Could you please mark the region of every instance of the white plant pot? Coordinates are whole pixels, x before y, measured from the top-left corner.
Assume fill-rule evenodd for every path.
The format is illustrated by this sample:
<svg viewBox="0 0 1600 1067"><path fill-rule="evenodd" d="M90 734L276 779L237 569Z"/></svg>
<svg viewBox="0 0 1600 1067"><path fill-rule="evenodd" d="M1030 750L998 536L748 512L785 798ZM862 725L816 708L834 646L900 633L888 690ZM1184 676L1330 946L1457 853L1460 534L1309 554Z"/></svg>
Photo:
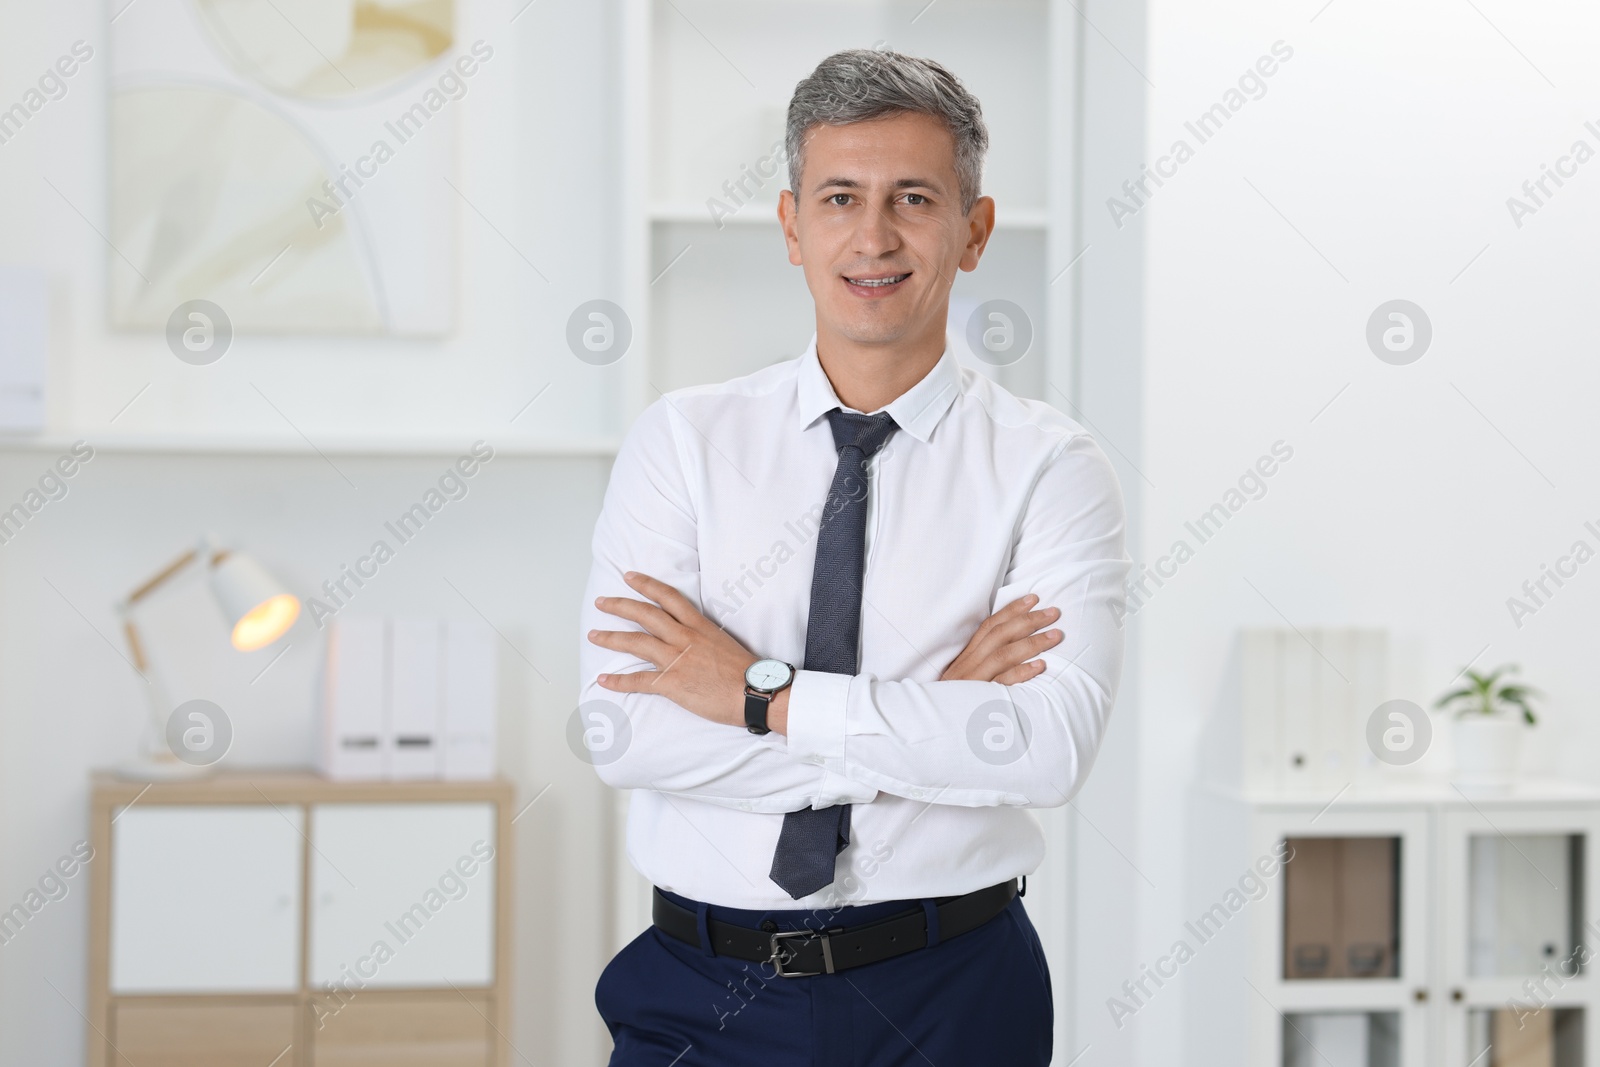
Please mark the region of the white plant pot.
<svg viewBox="0 0 1600 1067"><path fill-rule="evenodd" d="M1528 726L1520 719L1505 715L1472 714L1454 719L1452 728L1455 748L1455 765L1454 780L1463 784L1483 786L1508 786L1516 779L1523 735Z"/></svg>

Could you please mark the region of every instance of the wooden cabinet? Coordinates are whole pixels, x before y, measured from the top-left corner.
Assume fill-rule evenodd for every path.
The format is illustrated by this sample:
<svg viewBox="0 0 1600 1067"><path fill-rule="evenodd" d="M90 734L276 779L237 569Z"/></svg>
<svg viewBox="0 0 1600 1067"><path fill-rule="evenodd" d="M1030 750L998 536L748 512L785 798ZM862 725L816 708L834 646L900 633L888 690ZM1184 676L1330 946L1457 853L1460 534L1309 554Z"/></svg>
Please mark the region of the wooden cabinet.
<svg viewBox="0 0 1600 1067"><path fill-rule="evenodd" d="M503 1038L509 964L511 786L504 782L330 782L308 773L240 773L199 781L144 785L96 776L92 797L92 842L108 860L92 870L88 1063L97 1067L133 1062L143 1067L329 1067L404 1064L414 1067L504 1067L510 1049Z"/></svg>
<svg viewBox="0 0 1600 1067"><path fill-rule="evenodd" d="M454 999L405 997L381 1000L354 1000L335 1015L323 1017L315 1033L316 1067L477 1067L489 1061L493 1035L489 1025L489 1001L480 997L463 996Z"/></svg>
<svg viewBox="0 0 1600 1067"><path fill-rule="evenodd" d="M311 856L309 982L317 989L340 981L347 968L370 988L414 988L447 984L482 987L492 983L495 889L492 877L495 809L492 804L322 804L311 808L312 838L318 846ZM373 950L380 942L394 951L380 964Z"/></svg>
<svg viewBox="0 0 1600 1067"><path fill-rule="evenodd" d="M163 1067L279 1067L293 1060L298 1014L294 1003L168 1003L119 1000L114 1010L109 1036L122 1056L120 1062Z"/></svg>
<svg viewBox="0 0 1600 1067"><path fill-rule="evenodd" d="M222 806L139 805L123 811L110 828L113 855L111 901L111 991L120 994L212 992L293 992L300 985L300 940L298 933L302 883L303 813L299 807L280 812L267 804Z"/></svg>

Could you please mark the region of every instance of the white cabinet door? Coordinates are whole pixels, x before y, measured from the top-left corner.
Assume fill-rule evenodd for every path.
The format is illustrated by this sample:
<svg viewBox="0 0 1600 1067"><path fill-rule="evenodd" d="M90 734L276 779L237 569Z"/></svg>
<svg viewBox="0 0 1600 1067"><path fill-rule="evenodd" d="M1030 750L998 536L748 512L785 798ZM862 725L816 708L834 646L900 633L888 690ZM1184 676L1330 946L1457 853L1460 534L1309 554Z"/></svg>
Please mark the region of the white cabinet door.
<svg viewBox="0 0 1600 1067"><path fill-rule="evenodd" d="M112 823L111 888L111 989L113 993L285 992L299 989L303 811L299 807L151 805L123 808Z"/></svg>
<svg viewBox="0 0 1600 1067"><path fill-rule="evenodd" d="M1464 797L1442 815L1440 888L1443 977L1450 999L1442 1003L1446 1063L1515 1063L1600 1064L1592 1036L1595 1018L1600 1014L1600 983L1595 976L1595 918L1600 909L1600 866L1595 855L1600 842L1600 815L1590 806L1545 806Z"/></svg>
<svg viewBox="0 0 1600 1067"><path fill-rule="evenodd" d="M492 803L453 803L319 804L311 808L311 912L309 980L312 989L406 988L491 985L494 971L496 808Z"/></svg>
<svg viewBox="0 0 1600 1067"><path fill-rule="evenodd" d="M1427 1008L1434 972L1430 935L1432 839L1429 817L1424 810L1339 803L1313 807L1259 808L1253 818L1251 855L1271 855L1286 839L1349 838L1398 842L1398 881L1380 931L1363 923L1356 940L1388 944L1398 932L1397 972L1390 977L1287 977L1292 954L1291 926L1304 931L1303 921L1330 907L1339 917L1338 925L1320 930L1330 940L1351 938L1351 919L1374 918L1362 909L1346 909L1341 898L1352 887L1348 866L1326 896L1305 897L1329 877L1315 867L1290 870L1295 862L1315 863L1315 852L1302 846L1259 904L1246 902L1253 934L1250 984L1242 994L1249 1013L1252 1047L1247 1062L1262 1067L1356 1063L1420 1066L1432 1063L1433 1035ZM1359 1047L1371 1050L1354 1059L1342 1059L1334 1049ZM1348 959L1349 940L1327 946ZM1226 916L1223 910L1199 930L1204 935ZM1291 901L1291 872L1299 882L1300 899ZM1219 895L1223 908L1233 906Z"/></svg>

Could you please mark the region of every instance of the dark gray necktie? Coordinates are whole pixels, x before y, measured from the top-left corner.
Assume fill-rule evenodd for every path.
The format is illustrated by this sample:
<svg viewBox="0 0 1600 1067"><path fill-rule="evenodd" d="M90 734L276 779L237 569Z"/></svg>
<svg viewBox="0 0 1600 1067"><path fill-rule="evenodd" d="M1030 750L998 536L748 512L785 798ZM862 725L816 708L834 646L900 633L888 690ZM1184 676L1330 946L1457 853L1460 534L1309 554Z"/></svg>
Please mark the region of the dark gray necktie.
<svg viewBox="0 0 1600 1067"><path fill-rule="evenodd" d="M888 413L867 416L833 409L828 414L839 458L819 527L803 669L853 675L857 672L868 491L867 462L898 428ZM785 814L770 873L770 878L796 900L815 892L834 881L836 855L849 843L850 804L817 809L809 808Z"/></svg>

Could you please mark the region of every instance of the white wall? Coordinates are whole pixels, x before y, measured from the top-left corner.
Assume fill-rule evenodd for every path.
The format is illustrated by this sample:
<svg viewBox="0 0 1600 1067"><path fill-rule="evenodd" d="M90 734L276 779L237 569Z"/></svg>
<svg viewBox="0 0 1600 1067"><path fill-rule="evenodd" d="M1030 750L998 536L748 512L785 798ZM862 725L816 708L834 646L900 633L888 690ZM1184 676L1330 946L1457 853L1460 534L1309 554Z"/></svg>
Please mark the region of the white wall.
<svg viewBox="0 0 1600 1067"><path fill-rule="evenodd" d="M1194 119L1280 38L1295 50L1259 100L1249 100L1116 237L1146 242L1144 409L1145 526L1139 559L1153 561L1277 439L1290 443L1295 456L1141 611L1140 865L1156 886L1141 922L1141 959L1151 960L1175 939L1183 921L1184 788L1196 775L1196 738L1219 692L1232 632L1240 625L1374 624L1393 632L1391 696L1429 702L1475 654L1480 667L1515 660L1549 696L1545 723L1531 736L1530 764L1569 776L1593 779L1600 683L1592 668L1600 566L1591 562L1519 630L1505 602L1573 543L1600 511L1592 412L1600 374L1593 356L1600 162L1591 162L1518 230L1504 202L1580 137L1600 148L1582 122L1600 118L1600 73L1591 61L1600 15L1575 1L1379 4L1362 0L1186 3L1150 0L1148 162L1154 162ZM1394 297L1419 303L1436 330L1431 350L1409 367L1380 363L1363 340L1368 314ZM1205 1063L1204 1050L1183 1041L1183 982L1171 983L1132 1020L1144 1063ZM1448 737L1437 741L1428 763L1448 765ZM1083 192L1104 207L1111 185Z"/></svg>
<svg viewBox="0 0 1600 1067"><path fill-rule="evenodd" d="M1138 560L1148 489L1138 472L1146 466L1142 420L1144 246L1136 223L1119 232L1110 224L1092 191L1117 181L1142 158L1146 100L1146 3L1107 0L1083 7L1088 25L1079 26L1082 115L1078 155L1081 258L1073 269L1077 406L1067 413L1089 425L1118 472L1127 512L1129 553ZM1075 899L1065 1005L1073 1016L1073 1047L1055 1050L1061 1064L1083 1055L1082 1064L1126 1065L1136 1062L1140 1032L1113 1026L1103 1007L1104 997L1134 970L1142 904L1150 889L1147 863L1141 855L1141 798L1147 772L1142 762L1143 738L1147 729L1140 665L1145 655L1138 629L1130 629L1118 701L1091 777L1071 806Z"/></svg>
<svg viewBox="0 0 1600 1067"><path fill-rule="evenodd" d="M459 328L442 342L239 338L221 363L197 368L175 360L158 335L113 334L104 326L105 222L107 19L126 2L0 3L0 109L14 104L47 66L81 38L98 54L0 153L0 262L43 267L50 280L49 440L86 438L98 455L0 554L0 898L9 906L87 830L87 773L130 752L141 715L140 684L120 655L110 604L208 529L253 551L305 594L371 543L385 518L416 499L456 454L480 436L501 449L500 457L360 594L361 611L473 612L444 580L449 578L517 649L501 644L501 765L526 800L552 787L517 823L516 998L510 1040L533 1063L600 1063L609 1045L591 996L610 939L610 794L565 745L565 721L576 693L574 624L608 460L602 453L538 456L529 443L618 434L612 395L621 366L591 368L567 351L563 331L571 307L608 292L614 189L615 13L605 5L502 0L466 2L459 41L489 40L497 51L461 103L460 163L453 180L494 225L460 205ZM237 765L309 762L311 694L319 635L302 620L283 659L252 683L273 652L241 656L228 650L195 583L152 606L171 625L153 624L179 692L216 699L235 719ZM87 885L81 880L0 952L0 1063L82 1063ZM9 508L58 452L15 442L0 446L0 498ZM198 434L200 451L127 450L128 443ZM243 439L266 451L208 452L208 444ZM411 442L408 454L382 455L378 440ZM549 391L513 424L512 415L549 383ZM199 620L185 629L174 620L188 603ZM367 454L340 450L359 438Z"/></svg>
<svg viewBox="0 0 1600 1067"><path fill-rule="evenodd" d="M111 603L191 544L196 531L207 529L248 548L294 589L308 594L383 535L382 524L419 499L453 457L331 457L357 490L317 458L147 455L102 451L72 479L67 497L50 503L0 550L0 708L5 726L0 765L0 896L8 908L87 831L89 770L114 764L133 752L143 715L144 686L126 660ZM524 803L550 788L515 824L514 1000L509 1038L534 1063L600 1063L610 1045L592 1002L593 984L608 954L611 794L568 748L564 733L577 688L574 629L592 528L610 461L602 457L556 461L500 455L471 480L467 497L451 502L352 597L346 610L486 617L499 631L500 763ZM222 706L236 731L229 765L307 765L312 761L313 693L323 637L305 614L280 645L250 654L235 653L199 575L189 575L149 604L146 638L178 701L202 696ZM81 1063L86 988L87 882L80 875L64 900L46 906L0 953L0 1063ZM0 500L14 501L56 454L22 449L0 455Z"/></svg>
<svg viewBox="0 0 1600 1067"><path fill-rule="evenodd" d="M1205 1062L1184 1045L1181 981L1117 1030L1103 1002L1184 920L1183 803L1236 626L1359 622L1390 627L1395 641L1393 695L1428 701L1465 662L1519 661L1551 698L1529 759L1566 775L1589 777L1598 682L1586 668L1600 586L1600 562L1585 568L1519 630L1504 603L1600 517L1589 414L1600 372L1589 357L1600 161L1588 164L1518 229L1504 202L1568 148L1600 110L1588 48L1600 18L1575 3L1208 2L1089 5L1082 154L1084 256L1078 318L1080 403L1112 450L1129 496L1135 558L1150 562L1280 438L1295 457L1135 618L1123 700L1092 782L1076 802L1078 964L1064 982L1094 1064ZM179 365L154 337L110 335L100 309L107 257L99 237L41 179L46 176L103 225L104 69L92 63L0 156L0 261L43 265L52 277L52 430L140 435L199 425L304 445L251 387L274 396L311 440L378 434L502 442L618 431L606 401L619 368L591 369L566 353L559 330L571 305L607 291L607 250L615 247L606 114L616 105L613 6L537 3L511 24L521 0L469 4L464 38L506 43L464 103L460 184L506 236L462 210L461 329L443 343L296 342L246 337L214 368ZM312 452L230 457L107 450L0 555L0 811L0 901L14 898L83 831L85 773L127 751L137 727L138 683L112 649L111 600L208 526L250 545L294 582L315 586L443 464L440 456L331 456L360 488L355 491ZM461 610L448 575L530 660L503 649L504 766L527 797L556 784L519 824L518 1005L513 1041L534 1062L599 1062L606 1044L590 998L606 940L604 792L561 739L572 693L570 621L607 463L601 458L519 458L504 454L469 497L362 595L374 609ZM75 1062L83 1025L44 979L83 1006L84 898L81 885L0 953L0 1061ZM304 622L290 653L254 685L258 657L205 656L183 635L187 670L237 715L241 762L305 761L313 642ZM99 3L0 4L0 107L77 38L104 46L106 12ZM1279 39L1295 55L1120 228L1104 204L1177 138ZM1362 336L1370 312L1393 297L1420 303L1436 328L1431 351L1410 367L1379 363ZM14 500L55 453L23 446L0 452L0 502ZM509 416L549 381L553 388L514 426ZM566 921L542 936L531 920L554 911ZM113 429L104 421L150 382ZM541 283L507 239L552 279Z"/></svg>
<svg viewBox="0 0 1600 1067"><path fill-rule="evenodd" d="M608 5L537 3L519 14L526 0L479 0L459 4L458 52L480 39L496 50L452 106L460 120L457 167L438 179L438 196L457 201L447 177L472 204L457 203L458 248L457 330L444 340L314 339L240 334L220 363L192 367L173 358L159 335L110 332L103 296L107 273L130 270L105 244L107 8L89 0L40 5L7 1L0 8L0 108L10 108L56 58L81 39L96 50L60 100L52 101L0 150L0 261L44 267L51 276L52 361L49 402L53 428L105 432L112 417L118 434L162 434L189 429L277 439L297 445L355 436L476 433L489 426L506 436L541 438L620 432L608 398L622 364L598 369L578 361L566 348L564 328L570 310L607 290L613 207L613 129L605 118L615 82ZM550 390L513 425L512 416L548 383ZM119 18L140 18L136 4ZM107 0L119 12L127 0Z"/></svg>

